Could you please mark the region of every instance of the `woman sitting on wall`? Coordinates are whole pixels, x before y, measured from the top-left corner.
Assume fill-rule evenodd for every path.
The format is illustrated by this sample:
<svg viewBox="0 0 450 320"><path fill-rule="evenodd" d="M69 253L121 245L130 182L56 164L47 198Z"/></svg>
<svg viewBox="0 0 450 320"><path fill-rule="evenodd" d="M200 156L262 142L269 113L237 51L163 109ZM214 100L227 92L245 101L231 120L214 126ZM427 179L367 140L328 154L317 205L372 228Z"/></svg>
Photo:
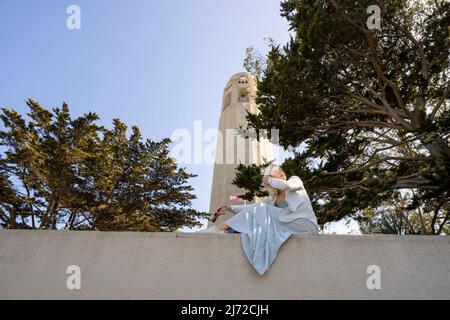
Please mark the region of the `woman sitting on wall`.
<svg viewBox="0 0 450 320"><path fill-rule="evenodd" d="M249 205L220 206L216 211L215 216L223 215L227 210L236 215L215 227L222 232L230 228L241 233L241 239L245 255L260 275L265 273L273 262L281 245L293 234L318 234L317 220L308 195L299 176L293 176L287 179L285 174L279 166L272 165L267 168L263 177L263 184L269 193L263 202Z"/></svg>

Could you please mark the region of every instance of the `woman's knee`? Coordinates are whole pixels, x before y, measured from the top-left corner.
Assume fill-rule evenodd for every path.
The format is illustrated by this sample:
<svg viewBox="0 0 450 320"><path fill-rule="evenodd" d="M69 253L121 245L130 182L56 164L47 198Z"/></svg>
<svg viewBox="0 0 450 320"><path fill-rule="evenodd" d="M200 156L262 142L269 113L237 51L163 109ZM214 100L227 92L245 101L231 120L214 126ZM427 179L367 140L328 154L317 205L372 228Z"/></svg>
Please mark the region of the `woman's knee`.
<svg viewBox="0 0 450 320"><path fill-rule="evenodd" d="M229 227L228 225L224 223L221 223L216 227L220 230L225 230L229 228Z"/></svg>

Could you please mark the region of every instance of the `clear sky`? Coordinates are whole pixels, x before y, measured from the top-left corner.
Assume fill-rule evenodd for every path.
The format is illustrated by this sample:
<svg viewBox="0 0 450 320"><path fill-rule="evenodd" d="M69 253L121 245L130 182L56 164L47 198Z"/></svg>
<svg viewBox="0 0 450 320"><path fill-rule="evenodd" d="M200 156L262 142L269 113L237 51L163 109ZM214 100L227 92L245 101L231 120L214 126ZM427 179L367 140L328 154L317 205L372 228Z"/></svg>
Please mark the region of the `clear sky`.
<svg viewBox="0 0 450 320"><path fill-rule="evenodd" d="M22 113L28 112L24 100L31 97L46 107L58 107L64 100L68 103L74 117L89 111L96 111L101 119L100 124L110 127L113 118L119 118L127 124L139 126L144 137L158 140L171 135L174 130L182 128L193 131L195 121L202 121L204 130L218 127L222 90L230 76L241 71L246 47L253 45L264 49L263 37L271 37L279 43L288 41L288 25L279 13L279 1L275 0L77 0L0 0L0 107L11 107ZM188 171L199 176L190 180L198 198L193 204L197 210L208 211L213 165L186 165ZM81 8L81 30L69 30L66 26L66 21L69 16L66 11L70 4Z"/></svg>

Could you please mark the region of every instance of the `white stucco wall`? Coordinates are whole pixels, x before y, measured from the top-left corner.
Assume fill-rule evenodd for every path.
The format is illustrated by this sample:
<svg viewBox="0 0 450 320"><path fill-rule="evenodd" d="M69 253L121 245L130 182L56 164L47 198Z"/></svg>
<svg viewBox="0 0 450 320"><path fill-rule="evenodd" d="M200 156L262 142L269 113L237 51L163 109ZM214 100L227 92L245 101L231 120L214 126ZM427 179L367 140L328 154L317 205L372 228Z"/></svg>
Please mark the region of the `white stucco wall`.
<svg viewBox="0 0 450 320"><path fill-rule="evenodd" d="M438 236L345 236L341 235L297 236L291 237L281 249L277 259L267 274L259 276L244 257L239 234L135 233L42 231L15 231L5 230L0 232L0 299L20 298L97 299L313 299L382 299L401 298L450 299L450 237ZM66 285L68 265L78 265L81 269L81 290L68 290ZM368 277L367 268L371 265L378 265L381 271L381 290L368 290L366 283Z"/></svg>

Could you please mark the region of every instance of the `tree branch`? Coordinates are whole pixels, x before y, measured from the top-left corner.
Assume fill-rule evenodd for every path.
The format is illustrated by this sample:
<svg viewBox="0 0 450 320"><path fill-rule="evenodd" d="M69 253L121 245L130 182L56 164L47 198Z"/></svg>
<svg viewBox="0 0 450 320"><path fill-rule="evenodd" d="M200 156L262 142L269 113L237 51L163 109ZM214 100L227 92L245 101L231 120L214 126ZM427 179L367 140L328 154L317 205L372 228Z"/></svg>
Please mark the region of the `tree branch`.
<svg viewBox="0 0 450 320"><path fill-rule="evenodd" d="M419 161L432 161L431 159L423 157L386 157L373 161L369 161L362 165L362 167L351 169L341 171L329 172L321 172L320 174L325 176L341 174L348 173L356 172L367 169L368 168L376 164L391 160L398 160Z"/></svg>
<svg viewBox="0 0 450 320"><path fill-rule="evenodd" d="M409 30L408 30L404 27L393 23L397 28L403 32L406 36L414 45L417 49L418 50L421 62L421 71L424 78L427 79L429 78L428 66L425 53L423 47L414 37Z"/></svg>
<svg viewBox="0 0 450 320"><path fill-rule="evenodd" d="M449 85L443 95L440 99L436 105L433 109L430 115L431 120L433 120L437 112L442 105L445 100L446 100L447 96L449 96L450 92L450 85Z"/></svg>

